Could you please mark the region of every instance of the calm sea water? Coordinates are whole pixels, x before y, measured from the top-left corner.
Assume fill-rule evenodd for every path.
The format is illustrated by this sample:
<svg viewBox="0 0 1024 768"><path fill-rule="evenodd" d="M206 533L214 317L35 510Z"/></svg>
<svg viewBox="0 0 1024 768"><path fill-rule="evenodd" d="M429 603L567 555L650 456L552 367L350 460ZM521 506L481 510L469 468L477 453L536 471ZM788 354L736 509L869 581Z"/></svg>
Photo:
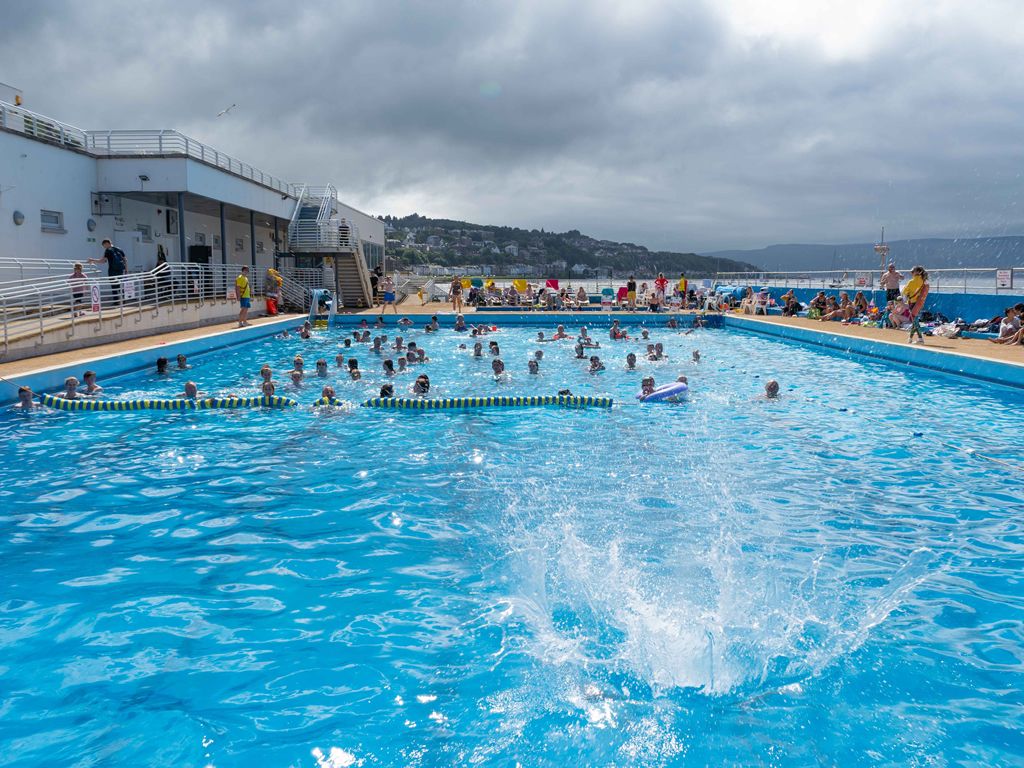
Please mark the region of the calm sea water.
<svg viewBox="0 0 1024 768"><path fill-rule="evenodd" d="M3 594L0 607L0 766L17 766L615 765L1020 764L1024 759L1024 604L1020 394L727 331L702 330L688 336L655 329L670 358L627 373L622 362L635 343L601 341L608 372L591 377L566 343L534 345L532 329L496 333L512 382L495 384L488 363L457 349L465 335L410 333L432 358L425 366L439 395L556 392L614 395L615 409L393 413L361 409L232 412L3 415ZM264 362L283 372L295 352L334 359L339 332L308 341L271 339L195 358L189 375L210 392L248 392ZM633 397L645 372L665 382L685 372L693 390L688 404L640 406ZM186 377L143 374L103 382L113 395L172 395ZM358 401L380 388L379 358L359 346L363 382L335 379L340 396ZM760 396L770 375L783 383L778 402ZM527 376L525 359L543 349L540 377ZM318 385L295 396L309 404Z"/></svg>

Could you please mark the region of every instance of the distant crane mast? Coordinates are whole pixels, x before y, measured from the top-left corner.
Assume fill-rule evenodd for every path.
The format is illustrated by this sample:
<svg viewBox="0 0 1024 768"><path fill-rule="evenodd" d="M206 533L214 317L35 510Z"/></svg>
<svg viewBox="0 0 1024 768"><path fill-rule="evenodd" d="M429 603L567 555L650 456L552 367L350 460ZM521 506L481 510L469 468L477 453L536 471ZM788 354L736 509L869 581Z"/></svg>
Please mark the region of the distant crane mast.
<svg viewBox="0 0 1024 768"><path fill-rule="evenodd" d="M884 273L886 269L886 262L888 258L890 247L884 242L884 225L881 229L881 237L879 242L874 247L874 251L880 256L880 273Z"/></svg>

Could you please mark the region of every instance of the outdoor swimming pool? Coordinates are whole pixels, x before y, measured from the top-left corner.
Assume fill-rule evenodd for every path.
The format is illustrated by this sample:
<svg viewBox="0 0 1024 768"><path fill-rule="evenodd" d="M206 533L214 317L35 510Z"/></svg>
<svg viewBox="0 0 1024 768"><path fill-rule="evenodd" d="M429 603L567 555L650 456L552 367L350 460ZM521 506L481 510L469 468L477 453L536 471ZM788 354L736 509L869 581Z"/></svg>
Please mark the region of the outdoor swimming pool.
<svg viewBox="0 0 1024 768"><path fill-rule="evenodd" d="M1024 761L1023 483L1019 463L1024 422L1020 393L726 330L699 330L689 336L651 327L670 359L623 371L625 354L639 347L595 330L608 371L591 377L568 343L533 344L536 327L494 333L513 381L496 385L489 364L455 348L466 334L409 332L432 361L395 380L400 391L425 369L437 396L574 393L615 396L615 409L538 409L419 413L352 410L3 414L3 571L6 588L0 607L0 766L271 766L358 765L1006 764ZM293 354L328 358L338 396L355 402L378 393L381 360L358 344L361 383L333 373L339 330L306 341L267 339L193 358L194 370L165 377L142 373L101 382L113 396L173 396L189 376L212 394L250 394L265 361L282 385ZM634 399L643 373L663 383L685 372L693 391L686 405L638 405ZM543 348L540 378L526 375L526 357ZM769 376L783 384L778 402L760 396ZM307 404L319 396L320 381L296 396Z"/></svg>

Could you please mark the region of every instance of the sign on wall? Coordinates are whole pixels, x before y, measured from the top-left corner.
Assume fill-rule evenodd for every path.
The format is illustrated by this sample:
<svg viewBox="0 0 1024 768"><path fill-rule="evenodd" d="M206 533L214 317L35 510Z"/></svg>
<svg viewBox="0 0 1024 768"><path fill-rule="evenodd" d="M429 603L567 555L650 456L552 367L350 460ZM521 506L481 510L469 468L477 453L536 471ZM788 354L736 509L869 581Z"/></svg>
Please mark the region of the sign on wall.
<svg viewBox="0 0 1024 768"><path fill-rule="evenodd" d="M1013 288L1013 269L1000 269L996 271L996 288Z"/></svg>
<svg viewBox="0 0 1024 768"><path fill-rule="evenodd" d="M132 300L136 298L137 294L137 280L129 280L124 282L123 287L125 300Z"/></svg>
<svg viewBox="0 0 1024 768"><path fill-rule="evenodd" d="M91 289L91 308L93 312L99 312L101 305L101 293L100 286L93 282L90 287Z"/></svg>

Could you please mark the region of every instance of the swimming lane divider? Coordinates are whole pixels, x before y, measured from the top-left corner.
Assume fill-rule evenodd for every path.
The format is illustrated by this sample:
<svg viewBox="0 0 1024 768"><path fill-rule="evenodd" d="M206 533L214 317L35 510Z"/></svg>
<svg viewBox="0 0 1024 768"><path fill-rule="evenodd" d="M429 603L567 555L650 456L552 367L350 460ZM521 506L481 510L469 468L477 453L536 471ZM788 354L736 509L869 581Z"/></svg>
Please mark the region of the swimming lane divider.
<svg viewBox="0 0 1024 768"><path fill-rule="evenodd" d="M502 396L439 398L372 398L363 402L362 407L395 410L452 410L476 408L503 408L556 406L573 407L595 407L610 408L613 404L613 398L596 396Z"/></svg>
<svg viewBox="0 0 1024 768"><path fill-rule="evenodd" d="M51 395L41 395L41 402L45 406L64 411L93 411L116 412L150 410L180 411L255 408L268 407L275 408L294 407L298 405L297 401L290 398L279 396L203 398L191 399L182 398L168 399L109 400L93 399L83 399L69 400Z"/></svg>

